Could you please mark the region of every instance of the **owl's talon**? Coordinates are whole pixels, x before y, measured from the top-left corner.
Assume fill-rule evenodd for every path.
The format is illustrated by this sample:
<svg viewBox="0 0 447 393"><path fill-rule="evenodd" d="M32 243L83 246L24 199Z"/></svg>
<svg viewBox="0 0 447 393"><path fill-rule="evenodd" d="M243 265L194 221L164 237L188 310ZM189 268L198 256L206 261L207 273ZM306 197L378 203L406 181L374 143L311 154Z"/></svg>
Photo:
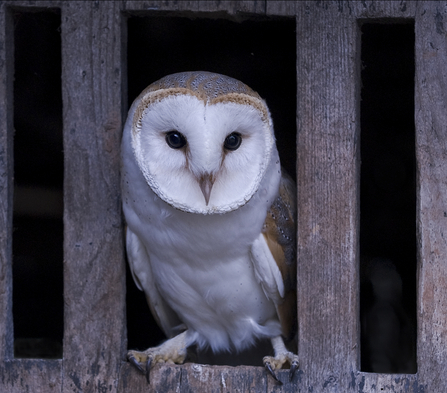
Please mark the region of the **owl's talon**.
<svg viewBox="0 0 447 393"><path fill-rule="evenodd" d="M146 369L145 373L146 379L148 384L150 384L150 373L152 361L152 357L148 356L146 363Z"/></svg>
<svg viewBox="0 0 447 393"><path fill-rule="evenodd" d="M299 362L295 360L295 361L292 362L289 373L289 382L292 382L294 376L296 371L299 367Z"/></svg>
<svg viewBox="0 0 447 393"><path fill-rule="evenodd" d="M145 377L148 384L150 383L150 373L153 366L158 363L169 363L173 364L177 363L179 364L184 362L187 354L187 349L185 342L187 331L184 332L166 341L157 347L153 347L141 352L134 350L130 350L127 355L129 362L139 370Z"/></svg>
<svg viewBox="0 0 447 393"><path fill-rule="evenodd" d="M143 374L145 373L145 370L143 369L138 361L133 354L129 354L128 356L128 360L135 368Z"/></svg>
<svg viewBox="0 0 447 393"><path fill-rule="evenodd" d="M264 364L264 365L266 369L276 382L278 382L279 385L281 385L283 384L277 377L272 367L270 362L266 361Z"/></svg>

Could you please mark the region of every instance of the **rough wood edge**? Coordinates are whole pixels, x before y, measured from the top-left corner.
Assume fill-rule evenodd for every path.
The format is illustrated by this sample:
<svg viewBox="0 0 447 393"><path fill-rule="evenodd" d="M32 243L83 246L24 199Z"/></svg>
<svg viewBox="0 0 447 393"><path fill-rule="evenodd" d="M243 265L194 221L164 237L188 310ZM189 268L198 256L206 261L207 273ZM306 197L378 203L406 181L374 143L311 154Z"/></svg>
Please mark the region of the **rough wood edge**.
<svg viewBox="0 0 447 393"><path fill-rule="evenodd" d="M30 0L1 0L9 10L15 10L23 12L38 12L50 8L60 8L64 0L38 0L34 1Z"/></svg>
<svg viewBox="0 0 447 393"><path fill-rule="evenodd" d="M0 363L0 386L3 386L5 390L1 390L10 393L21 393L25 392L36 393L53 393L60 392L62 387L63 371L63 360L27 359L15 359Z"/></svg>
<svg viewBox="0 0 447 393"><path fill-rule="evenodd" d="M191 17L195 13L201 12L206 13L226 13L233 17L237 17L237 14L265 14L265 10L266 6L265 1L242 0L220 1L211 0L201 1L147 1L143 2L136 0L125 0L122 8L128 11L151 12L159 12L163 11L178 12L187 12Z"/></svg>
<svg viewBox="0 0 447 393"><path fill-rule="evenodd" d="M13 23L12 16L4 4L0 4L0 73L1 77L0 86L0 344L0 359L8 359L13 357L13 340L12 299L12 214L13 192L13 136L14 132L13 123L13 94L14 62L13 29Z"/></svg>
<svg viewBox="0 0 447 393"><path fill-rule="evenodd" d="M282 370L278 372L279 379L283 382L282 387L273 380L262 367L242 366L235 367L202 365L190 363L183 365L157 365L151 372L151 381L148 385L144 376L128 363L122 362L118 386L118 392L126 392L130 391L134 393L147 392L190 392L194 391L221 392L291 392L306 391L311 388L313 392L328 391L344 391L337 388L337 381L333 380L326 381L322 379L319 384L312 387L305 385L304 370L298 370L292 383L288 381L288 370ZM359 393L393 392L418 393L428 392L427 387L419 384L417 374L380 374L360 372L352 372L345 381L339 381L340 385L345 386L347 391Z"/></svg>
<svg viewBox="0 0 447 393"><path fill-rule="evenodd" d="M121 24L121 3L110 1L69 2L64 1L61 10L63 123L64 131L64 343L64 369L63 390L88 392L113 390L118 378L119 364L124 357L127 342L125 320L125 269L120 189L120 145L122 125Z"/></svg>
<svg viewBox="0 0 447 393"><path fill-rule="evenodd" d="M151 381L149 386L144 376L128 363L122 363L118 388L118 392L131 391L135 393L144 392L195 392L199 391L216 392L277 392L297 392L300 384L300 371L296 374L293 382L289 382L289 370L281 370L276 373L278 377L283 383L282 387L272 379L263 367L243 366L232 367L228 366L215 366L189 363L182 365L156 365L151 371L150 377Z"/></svg>
<svg viewBox="0 0 447 393"><path fill-rule="evenodd" d="M418 239L418 284L417 307L418 316L417 347L418 374L425 385L429 386L429 391L445 391L445 381L444 376L447 370L447 351L446 347L447 329L447 298L446 294L447 274L446 266L447 254L447 182L446 178L447 156L447 117L445 109L447 102L446 90L447 76L446 71L447 53L446 40L447 30L445 22L447 15L447 2L443 1L418 2L415 26L415 54L416 58L415 93L415 115L417 174L417 211L416 215Z"/></svg>

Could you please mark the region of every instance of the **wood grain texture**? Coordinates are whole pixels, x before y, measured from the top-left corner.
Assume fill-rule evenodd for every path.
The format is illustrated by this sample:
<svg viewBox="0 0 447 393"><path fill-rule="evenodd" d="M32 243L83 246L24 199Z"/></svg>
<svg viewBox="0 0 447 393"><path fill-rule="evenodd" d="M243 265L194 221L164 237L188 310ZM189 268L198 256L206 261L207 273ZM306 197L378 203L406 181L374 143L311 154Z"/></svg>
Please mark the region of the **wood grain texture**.
<svg viewBox="0 0 447 393"><path fill-rule="evenodd" d="M416 130L417 182L417 215L419 259L418 274L419 283L418 302L418 374L420 383L428 387L427 391L445 391L445 375L447 371L447 198L447 49L446 41L447 31L447 1L437 2L421 2L417 9L415 30L416 38L415 116Z"/></svg>
<svg viewBox="0 0 447 393"><path fill-rule="evenodd" d="M11 11L30 12L35 12L44 11L49 8L60 8L61 4L64 0L0 0L0 3L4 4L7 10Z"/></svg>
<svg viewBox="0 0 447 393"><path fill-rule="evenodd" d="M396 18L401 19L410 18L414 18L417 2L410 0L395 1L391 0L385 1L371 0L355 1L309 1L305 4L299 4L304 2L299 1L277 0L268 0L266 4L266 13L280 15L297 15L311 13L315 7L320 9L337 11L336 18L373 19L377 21L381 19L392 19Z"/></svg>
<svg viewBox="0 0 447 393"><path fill-rule="evenodd" d="M216 13L220 13L224 12L233 16L247 14L265 14L266 10L266 2L264 1L239 0L225 1L206 0L194 1L149 1L129 0L124 2L123 9L130 11L139 11L152 12L156 11L185 12L192 16L191 12L200 13L200 12L207 13L211 12Z"/></svg>
<svg viewBox="0 0 447 393"><path fill-rule="evenodd" d="M419 385L417 375L415 374L383 374L359 372L352 374L352 378L349 385L349 391L361 393L395 393L399 392L406 393L425 393L424 387Z"/></svg>
<svg viewBox="0 0 447 393"><path fill-rule="evenodd" d="M12 292L12 212L13 190L13 73L14 68L13 61L13 24L12 17L7 11L5 3L0 3L0 359L10 359L13 355Z"/></svg>
<svg viewBox="0 0 447 393"><path fill-rule="evenodd" d="M351 373L359 369L359 307L358 272L359 192L357 186L359 179L359 96L360 91L359 64L359 33L356 19L340 12L337 3L298 2L297 7L297 120L298 252L298 282L299 354L303 374L304 386L312 386L315 391L344 392L349 390Z"/></svg>
<svg viewBox="0 0 447 393"><path fill-rule="evenodd" d="M145 377L128 364L122 364L118 392L155 392L160 393L167 392L207 392L218 393L235 392L239 393L246 392L299 392L300 380L300 372L292 383L288 383L288 370L281 370L278 374L279 379L284 382L283 386L278 385L266 372L262 367L241 366L235 367L202 365L189 363L181 366L157 365L151 372L151 384L147 385Z"/></svg>
<svg viewBox="0 0 447 393"><path fill-rule="evenodd" d="M64 146L65 159L64 164L64 298L65 305L64 334L64 370L63 390L78 392L109 391L115 389L120 363L125 354L125 272L119 174L120 170L120 143L122 126L121 107L121 24L119 2L90 1L86 2L64 2L62 9L62 71Z"/></svg>
<svg viewBox="0 0 447 393"><path fill-rule="evenodd" d="M0 390L10 392L68 391L99 392L190 392L194 391L235 392L441 392L445 390L443 380L446 371L447 305L445 290L447 283L447 182L446 178L447 158L447 45L447 3L436 1L308 1L231 1L84 1L0 1L0 361ZM241 13L297 16L298 227L299 353L302 365L293 384L287 383L287 369L278 374L285 383L281 388L261 368L213 366L189 364L181 366L156 366L151 374L152 382L148 388L144 377L123 361L126 349L124 268L119 186L119 146L122 118L122 52L121 11L152 12L158 11L181 12L224 12L231 16ZM418 184L419 291L418 300L418 375L386 375L359 372L358 279L358 244L359 106L359 19L381 19L386 18L416 18L416 106L415 110ZM62 20L65 180L65 328L63 361L12 360L11 271L12 169L12 43L5 5L16 7L62 7Z"/></svg>
<svg viewBox="0 0 447 393"><path fill-rule="evenodd" d="M287 16L295 16L296 12L296 7L297 3L293 1L281 0L268 0L266 3L266 14L270 15Z"/></svg>
<svg viewBox="0 0 447 393"><path fill-rule="evenodd" d="M13 360L9 360L0 365L0 386L2 386L2 392L13 393L52 393L61 392L62 384L62 360L23 359L17 359Z"/></svg>
<svg viewBox="0 0 447 393"><path fill-rule="evenodd" d="M357 19L374 19L377 21L381 19L399 19L414 18L417 2L411 0L409 1L377 1L370 0L366 1L360 1L346 2L345 6Z"/></svg>
<svg viewBox="0 0 447 393"><path fill-rule="evenodd" d="M305 381L305 371L298 370L293 383L288 382L288 370L282 370L278 373L279 379L284 383L281 387L268 376L263 368L258 367L242 366L234 367L187 364L180 366L158 365L152 370L150 386L146 384L145 377L128 364L123 362L118 389L119 392L155 392L159 393L168 392L236 392L240 393L247 392L323 392L337 389L341 392L371 393L392 392L424 393L429 391L418 383L417 375L378 374L359 372L353 372L346 377L346 381L333 379L329 380L319 380L316 385L308 385ZM340 382L343 382L344 387L340 386Z"/></svg>

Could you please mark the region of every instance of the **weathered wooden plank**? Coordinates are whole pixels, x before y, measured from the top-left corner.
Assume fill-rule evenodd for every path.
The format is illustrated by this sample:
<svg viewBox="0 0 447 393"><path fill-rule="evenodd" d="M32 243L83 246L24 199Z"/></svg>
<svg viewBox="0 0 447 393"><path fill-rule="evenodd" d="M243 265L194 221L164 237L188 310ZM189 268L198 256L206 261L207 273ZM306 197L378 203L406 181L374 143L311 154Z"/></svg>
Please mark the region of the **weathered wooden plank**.
<svg viewBox="0 0 447 393"><path fill-rule="evenodd" d="M120 158L120 143L122 123L121 84L121 24L119 2L64 2L62 9L62 76L65 167L64 172L64 227L64 296L65 302L63 391L79 391L86 392L114 390L120 363L125 353L125 272L119 178Z"/></svg>
<svg viewBox="0 0 447 393"><path fill-rule="evenodd" d="M295 16L297 11L296 10L296 2L292 1L282 0L267 0L266 3L266 14L269 15L293 16Z"/></svg>
<svg viewBox="0 0 447 393"><path fill-rule="evenodd" d="M144 392L176 392L180 392L180 386L182 379L182 366L170 365L157 365L151 370L150 379L151 380L150 385L147 384L145 376L140 373L132 366L128 363L122 363L119 378L117 391L122 393L129 392L137 393Z"/></svg>
<svg viewBox="0 0 447 393"><path fill-rule="evenodd" d="M298 302L299 330L298 353L301 360L302 379L305 386L312 387L313 391L345 392L355 387L351 385L351 374L359 369L359 281L358 277L359 189L359 93L360 89L359 66L359 32L355 18L340 18L338 6L334 1L324 6L319 2L297 2L297 120L298 252Z"/></svg>
<svg viewBox="0 0 447 393"><path fill-rule="evenodd" d="M347 12L359 19L379 19L400 18L404 19L409 18L414 18L417 2L413 1L386 1L380 0L382 1L367 0L369 1L363 1L341 2L339 7L342 12Z"/></svg>
<svg viewBox="0 0 447 393"><path fill-rule="evenodd" d="M284 0L267 0L266 5L266 13L269 15L294 15L303 12L310 12L315 7L325 10L331 9L335 12L334 16L341 18L373 19L404 18L410 18L414 17L416 5L416 1L395 1L391 0L385 1L372 0L362 1L319 1L309 2L305 7L298 7L300 2L296 2Z"/></svg>
<svg viewBox="0 0 447 393"><path fill-rule="evenodd" d="M55 393L61 391L62 383L62 360L21 359L15 359L6 361L0 365L0 386L2 386L2 392L15 393Z"/></svg>
<svg viewBox="0 0 447 393"><path fill-rule="evenodd" d="M384 392L395 393L399 392L406 393L424 393L424 387L418 384L418 379L416 374L387 374L369 373L359 372L352 374L352 379L349 386L352 391L363 393L380 393Z"/></svg>
<svg viewBox="0 0 447 393"><path fill-rule="evenodd" d="M18 10L24 12L36 12L44 10L50 8L60 8L61 4L63 0L3 0L8 9L13 10Z"/></svg>
<svg viewBox="0 0 447 393"><path fill-rule="evenodd" d="M417 217L419 256L418 277L419 281L418 302L418 340L417 353L419 382L427 387L427 391L445 391L445 383L444 376L447 371L447 295L445 289L447 285L447 178L446 174L447 162L447 47L446 43L447 29L447 2L430 1L418 3L415 24L416 44L415 111L416 135L417 176Z"/></svg>
<svg viewBox="0 0 447 393"><path fill-rule="evenodd" d="M12 213L13 191L13 80L14 76L13 53L13 25L12 16L7 12L5 3L0 3L0 361L11 358L13 354L12 296Z"/></svg>
<svg viewBox="0 0 447 393"><path fill-rule="evenodd" d="M242 366L235 367L225 366L214 366L188 363L184 365L156 365L151 371L151 383L147 385L145 377L127 363L122 363L118 392L132 392L136 393L143 392L197 392L201 391L212 392L295 392L303 388L299 371L291 384L288 380L289 374L288 370L282 370L277 373L279 379L283 382L282 386L275 382L262 367Z"/></svg>
<svg viewBox="0 0 447 393"><path fill-rule="evenodd" d="M321 391L331 387L330 383L320 382L315 388L304 384L302 371L298 372L293 383L288 383L288 370L283 370L277 374L283 383L282 387L273 381L262 368L245 366L234 367L187 364L182 366L176 365L156 365L151 372L151 383L147 385L145 377L127 363L122 363L120 378L118 385L118 392L131 392L135 393L144 392L194 392L198 391L217 392L278 392ZM345 391L353 391L362 393L371 392L394 392L421 393L426 388L418 383L417 375L381 374L357 372L353 372L345 384L349 389ZM333 379L334 384L339 383Z"/></svg>
<svg viewBox="0 0 447 393"><path fill-rule="evenodd" d="M243 0L221 1L210 0L202 1L155 1L157 0L147 1L130 0L124 2L124 9L128 11L144 11L148 12L157 11L168 11L199 12L226 12L232 15L239 13L244 13L265 14L266 6L265 1Z"/></svg>

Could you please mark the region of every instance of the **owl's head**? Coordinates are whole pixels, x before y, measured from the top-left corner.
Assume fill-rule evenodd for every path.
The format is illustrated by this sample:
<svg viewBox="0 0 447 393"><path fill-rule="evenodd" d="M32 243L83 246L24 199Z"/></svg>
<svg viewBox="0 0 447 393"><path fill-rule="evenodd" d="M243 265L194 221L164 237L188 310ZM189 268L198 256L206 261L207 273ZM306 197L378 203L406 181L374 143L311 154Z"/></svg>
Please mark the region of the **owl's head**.
<svg viewBox="0 0 447 393"><path fill-rule="evenodd" d="M266 104L257 93L241 82L230 77L208 72L186 72L166 76L147 87L134 102L129 114L131 118L131 143L136 161L149 186L160 198L170 205L183 211L202 214L225 213L234 210L247 203L258 189L269 164L275 144L271 117Z"/></svg>

